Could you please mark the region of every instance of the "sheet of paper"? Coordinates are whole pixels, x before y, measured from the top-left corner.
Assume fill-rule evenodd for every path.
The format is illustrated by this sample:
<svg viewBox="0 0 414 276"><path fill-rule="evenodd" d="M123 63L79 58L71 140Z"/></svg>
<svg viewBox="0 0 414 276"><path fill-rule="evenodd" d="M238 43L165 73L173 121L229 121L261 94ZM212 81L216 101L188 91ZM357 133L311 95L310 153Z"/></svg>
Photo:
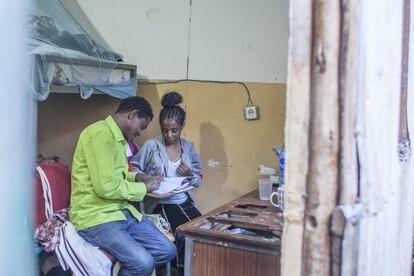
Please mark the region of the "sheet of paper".
<svg viewBox="0 0 414 276"><path fill-rule="evenodd" d="M168 177L170 178L166 178L160 183L160 187L156 190L152 191L152 193L157 194L165 194L171 192L176 189L179 189L183 184L186 185L186 184L190 179L191 181L191 177Z"/></svg>
<svg viewBox="0 0 414 276"><path fill-rule="evenodd" d="M172 191L175 192L180 192L180 191L189 187L191 187L191 183L189 182L184 182L182 185L177 188Z"/></svg>
<svg viewBox="0 0 414 276"><path fill-rule="evenodd" d="M180 193L181 193L194 189L194 186L189 186L187 187L173 190L172 192L177 194Z"/></svg>

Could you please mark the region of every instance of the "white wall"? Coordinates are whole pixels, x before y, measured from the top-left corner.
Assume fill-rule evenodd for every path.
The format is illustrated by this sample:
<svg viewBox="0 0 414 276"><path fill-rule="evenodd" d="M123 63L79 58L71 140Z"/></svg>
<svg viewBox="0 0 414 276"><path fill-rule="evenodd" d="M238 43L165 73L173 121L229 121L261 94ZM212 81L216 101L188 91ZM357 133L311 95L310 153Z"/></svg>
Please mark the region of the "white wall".
<svg viewBox="0 0 414 276"><path fill-rule="evenodd" d="M287 63L288 17L288 0L260 0L256 1L246 0L210 0L206 1L198 0L193 0L192 9L192 17L190 37L190 51L189 78L198 79L233 80L252 82L279 83L286 83Z"/></svg>
<svg viewBox="0 0 414 276"><path fill-rule="evenodd" d="M286 83L286 76L288 25L288 0L229 0L225 1L213 0L206 1L196 0L179 0L173 1L151 0L78 0L74 1L64 0L65 4L78 20L105 44L114 50L124 55L127 61L138 65L138 73L142 78L155 79L194 79L275 83Z"/></svg>
<svg viewBox="0 0 414 276"><path fill-rule="evenodd" d="M99 35L99 39L115 51L123 55L127 62L138 65L138 74L144 78L155 79L181 79L186 77L188 46L188 24L190 11L189 0L164 1L160 0L120 0L116 1L110 0L68 0L62 2L83 26L87 21L88 31Z"/></svg>

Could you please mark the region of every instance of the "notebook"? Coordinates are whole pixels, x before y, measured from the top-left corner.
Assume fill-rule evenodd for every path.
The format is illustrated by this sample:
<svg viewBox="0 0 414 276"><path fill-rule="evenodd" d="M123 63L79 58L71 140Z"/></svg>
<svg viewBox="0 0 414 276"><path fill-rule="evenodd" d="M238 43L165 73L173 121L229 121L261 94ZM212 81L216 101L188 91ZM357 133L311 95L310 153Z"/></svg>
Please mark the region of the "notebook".
<svg viewBox="0 0 414 276"><path fill-rule="evenodd" d="M160 187L156 190L152 191L152 193L157 194L164 194L172 192L175 193L180 193L191 189L192 188L191 181L195 178L193 177L167 177L160 183Z"/></svg>

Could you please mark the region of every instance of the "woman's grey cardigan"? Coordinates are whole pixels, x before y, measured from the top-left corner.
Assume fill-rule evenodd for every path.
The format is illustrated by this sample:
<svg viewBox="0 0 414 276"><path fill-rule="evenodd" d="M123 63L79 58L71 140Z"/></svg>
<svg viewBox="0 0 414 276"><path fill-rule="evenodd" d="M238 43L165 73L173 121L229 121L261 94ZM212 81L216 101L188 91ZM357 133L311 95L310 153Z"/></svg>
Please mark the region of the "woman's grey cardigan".
<svg viewBox="0 0 414 276"><path fill-rule="evenodd" d="M160 175L165 176L168 169L168 156L162 136L158 136L151 139L147 140L137 154L131 159L130 164L134 167L134 171L137 172L152 175ZM200 158L193 144L186 139L180 138L182 152L181 157L181 162L187 164L191 169L195 178L192 182L192 186L199 187L201 183L202 171ZM167 203L174 203L174 197ZM193 198L191 191L187 193ZM164 204L165 200L163 200Z"/></svg>

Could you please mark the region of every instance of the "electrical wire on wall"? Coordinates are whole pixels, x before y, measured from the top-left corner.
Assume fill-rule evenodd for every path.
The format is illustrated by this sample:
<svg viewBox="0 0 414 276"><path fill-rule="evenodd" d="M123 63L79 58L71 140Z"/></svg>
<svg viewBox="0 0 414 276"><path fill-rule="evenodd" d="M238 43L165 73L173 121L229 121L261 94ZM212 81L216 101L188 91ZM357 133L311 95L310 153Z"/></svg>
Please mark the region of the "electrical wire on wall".
<svg viewBox="0 0 414 276"><path fill-rule="evenodd" d="M192 11L192 0L189 0L189 12L190 14L188 22L188 30L189 38L188 36L187 58L186 79L173 80L169 81L170 80L164 81L157 81L153 82L149 81L138 81L138 83L143 85L146 84L152 84L156 85L163 84L175 84L183 82L196 82L203 83L224 84L238 84L244 87L247 94L247 103L244 109L245 115L245 119L250 120L254 120L259 118L258 109L253 103L251 96L250 91L246 84L244 82L234 81L220 81L206 80L188 79L189 68L190 64L190 58L191 36L190 38L191 33Z"/></svg>
<svg viewBox="0 0 414 276"><path fill-rule="evenodd" d="M138 83L141 84L152 84L156 85L161 84L175 84L183 82L197 82L204 83L223 84L238 84L244 87L245 90L247 94L248 99L247 102L246 107L250 107L254 106L251 96L250 91L246 84L244 82L232 81L220 81L206 80L186 79L179 79L181 80L162 81L158 82L144 81Z"/></svg>

